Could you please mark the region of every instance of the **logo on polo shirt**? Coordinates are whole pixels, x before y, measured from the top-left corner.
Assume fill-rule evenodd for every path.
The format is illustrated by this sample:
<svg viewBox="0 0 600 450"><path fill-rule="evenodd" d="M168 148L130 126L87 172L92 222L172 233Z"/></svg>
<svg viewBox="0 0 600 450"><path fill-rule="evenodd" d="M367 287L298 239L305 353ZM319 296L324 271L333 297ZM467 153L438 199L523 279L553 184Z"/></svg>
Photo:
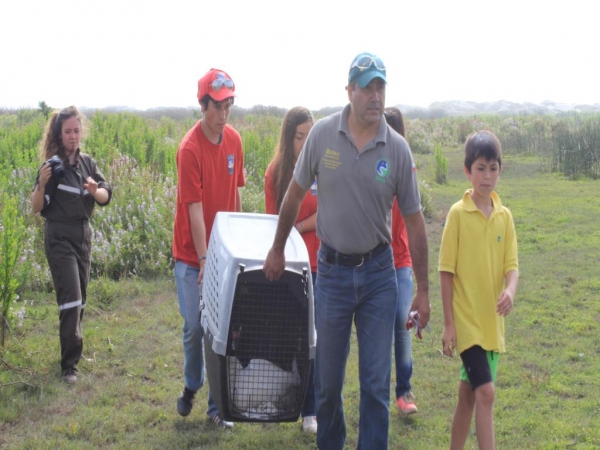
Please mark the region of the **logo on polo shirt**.
<svg viewBox="0 0 600 450"><path fill-rule="evenodd" d="M381 159L377 161L376 166L376 180L382 183L385 183L387 178L389 174L390 166L388 161L384 159Z"/></svg>
<svg viewBox="0 0 600 450"><path fill-rule="evenodd" d="M340 157L340 152L327 148L323 157L323 164L326 169L336 169L340 166L341 162Z"/></svg>

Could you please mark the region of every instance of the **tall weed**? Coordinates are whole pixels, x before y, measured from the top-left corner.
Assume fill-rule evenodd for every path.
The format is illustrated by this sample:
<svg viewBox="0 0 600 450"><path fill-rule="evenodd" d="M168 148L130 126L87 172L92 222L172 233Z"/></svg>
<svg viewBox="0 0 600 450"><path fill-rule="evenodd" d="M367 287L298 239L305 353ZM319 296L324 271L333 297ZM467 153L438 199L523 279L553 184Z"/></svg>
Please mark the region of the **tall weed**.
<svg viewBox="0 0 600 450"><path fill-rule="evenodd" d="M107 207L96 207L92 221L93 229L92 271L93 276L105 276L115 280L130 276L153 277L167 274L172 268L171 244L176 195L176 184L173 178L140 166L135 159L122 155L111 161L102 161L107 167L102 169L113 189L113 199Z"/></svg>
<svg viewBox="0 0 600 450"><path fill-rule="evenodd" d="M15 198L8 198L3 201L2 215L0 219L0 312L1 347L4 347L6 335L10 329L11 319L9 316L9 312L14 301L17 297L18 282L16 277L17 267L21 254L22 244L21 244L25 231L22 218L18 214L17 202Z"/></svg>
<svg viewBox="0 0 600 450"><path fill-rule="evenodd" d="M434 152L435 162L436 182L439 184L446 184L448 177L448 160L444 156L442 152L440 144L436 144Z"/></svg>

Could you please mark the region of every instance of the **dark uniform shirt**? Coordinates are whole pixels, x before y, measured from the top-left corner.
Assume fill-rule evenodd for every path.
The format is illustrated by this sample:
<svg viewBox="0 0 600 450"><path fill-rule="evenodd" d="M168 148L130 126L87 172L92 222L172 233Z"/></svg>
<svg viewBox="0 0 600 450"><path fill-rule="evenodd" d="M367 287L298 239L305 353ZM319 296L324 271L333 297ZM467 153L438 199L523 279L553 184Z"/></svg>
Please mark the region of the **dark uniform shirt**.
<svg viewBox="0 0 600 450"><path fill-rule="evenodd" d="M46 185L44 195L44 204L40 214L48 220L63 222L77 220L90 219L96 202L94 198L83 186L86 182L88 175L98 183L98 188L104 188L108 191L109 197L108 201L100 206L105 206L109 203L112 196L112 191L103 174L99 170L95 161L88 155L79 151L74 167L63 161L64 174L60 177L52 176ZM35 184L39 183L39 172Z"/></svg>

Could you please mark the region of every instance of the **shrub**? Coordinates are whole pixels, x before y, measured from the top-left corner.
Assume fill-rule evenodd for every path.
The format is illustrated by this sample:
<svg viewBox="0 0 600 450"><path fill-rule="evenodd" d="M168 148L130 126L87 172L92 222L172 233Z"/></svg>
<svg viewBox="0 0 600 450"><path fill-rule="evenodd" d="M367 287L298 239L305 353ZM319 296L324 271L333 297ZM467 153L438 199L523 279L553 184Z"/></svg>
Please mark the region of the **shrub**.
<svg viewBox="0 0 600 450"><path fill-rule="evenodd" d="M150 278L168 274L173 266L171 248L176 195L176 188L174 179L140 166L135 159L123 155L110 162L103 161L101 167L113 189L113 199L107 207L96 207L92 221L93 230L92 266L91 271L93 276L106 276L115 280L134 275Z"/></svg>
<svg viewBox="0 0 600 450"><path fill-rule="evenodd" d="M433 218L433 204L432 197L431 188L424 180L420 180L419 183L420 184L419 188L421 200L421 208L423 215L427 218Z"/></svg>
<svg viewBox="0 0 600 450"><path fill-rule="evenodd" d="M14 198L8 198L3 200L3 207L0 225L0 244L1 248L0 259L0 312L1 346L4 347L6 335L10 328L9 317L9 313L12 303L17 297L16 291L18 286L18 282L15 276L18 262L21 255L21 244L25 231L23 223L23 218L18 215L17 200Z"/></svg>
<svg viewBox="0 0 600 450"><path fill-rule="evenodd" d="M446 184L448 176L448 160L443 155L441 148L439 144L437 144L434 151L435 161L436 180L438 184Z"/></svg>
<svg viewBox="0 0 600 450"><path fill-rule="evenodd" d="M600 115L588 117L577 116L568 120L561 121L554 124L552 131L553 136L552 159L552 170L559 171L566 177L573 179L583 175L595 179L600 178Z"/></svg>
<svg viewBox="0 0 600 450"><path fill-rule="evenodd" d="M124 300L129 300L139 295L141 290L136 279L131 279L125 280L118 282L112 280L105 276L100 276L90 283L88 291L88 297L98 306L104 310L111 310L113 305Z"/></svg>

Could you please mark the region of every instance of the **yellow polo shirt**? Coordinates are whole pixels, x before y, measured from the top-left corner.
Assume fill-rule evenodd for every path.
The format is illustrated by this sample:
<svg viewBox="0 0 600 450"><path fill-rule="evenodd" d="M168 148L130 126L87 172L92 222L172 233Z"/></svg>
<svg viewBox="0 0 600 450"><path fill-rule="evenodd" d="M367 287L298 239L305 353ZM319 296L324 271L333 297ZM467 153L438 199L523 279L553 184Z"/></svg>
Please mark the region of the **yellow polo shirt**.
<svg viewBox="0 0 600 450"><path fill-rule="evenodd" d="M438 271L453 273L453 311L457 340L457 349L459 353L475 345L480 345L483 349L501 352L505 352L505 337L504 318L496 313L497 300L504 287L504 277L507 272L518 269L517 240L512 215L508 209L502 206L499 196L492 192L493 208L492 214L487 219L471 199L469 188L465 193L461 201L454 204L448 212L440 249Z"/></svg>

